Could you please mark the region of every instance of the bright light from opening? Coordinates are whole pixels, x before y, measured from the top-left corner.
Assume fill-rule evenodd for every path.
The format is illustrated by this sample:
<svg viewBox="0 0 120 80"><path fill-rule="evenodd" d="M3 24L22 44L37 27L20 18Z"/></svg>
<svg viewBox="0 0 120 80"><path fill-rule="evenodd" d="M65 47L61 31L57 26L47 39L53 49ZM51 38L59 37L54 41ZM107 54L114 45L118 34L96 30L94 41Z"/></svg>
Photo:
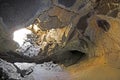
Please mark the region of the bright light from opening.
<svg viewBox="0 0 120 80"><path fill-rule="evenodd" d="M29 30L25 28L18 30L14 32L13 36L13 40L17 42L21 47L27 37L27 34L31 34L32 32Z"/></svg>
<svg viewBox="0 0 120 80"><path fill-rule="evenodd" d="M34 30L37 32L39 29L37 25L34 25Z"/></svg>

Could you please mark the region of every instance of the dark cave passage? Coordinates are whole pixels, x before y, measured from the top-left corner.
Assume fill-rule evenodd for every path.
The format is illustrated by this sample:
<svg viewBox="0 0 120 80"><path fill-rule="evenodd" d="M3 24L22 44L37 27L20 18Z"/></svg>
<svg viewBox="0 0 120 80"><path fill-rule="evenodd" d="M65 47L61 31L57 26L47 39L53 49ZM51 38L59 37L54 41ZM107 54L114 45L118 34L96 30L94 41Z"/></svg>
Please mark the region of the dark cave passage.
<svg viewBox="0 0 120 80"><path fill-rule="evenodd" d="M51 60L56 63L61 64L63 64L65 66L70 66L76 64L77 64L77 62L81 61L87 58L87 55L84 53L77 50L69 50L71 51L66 51L60 54L54 55L52 55Z"/></svg>

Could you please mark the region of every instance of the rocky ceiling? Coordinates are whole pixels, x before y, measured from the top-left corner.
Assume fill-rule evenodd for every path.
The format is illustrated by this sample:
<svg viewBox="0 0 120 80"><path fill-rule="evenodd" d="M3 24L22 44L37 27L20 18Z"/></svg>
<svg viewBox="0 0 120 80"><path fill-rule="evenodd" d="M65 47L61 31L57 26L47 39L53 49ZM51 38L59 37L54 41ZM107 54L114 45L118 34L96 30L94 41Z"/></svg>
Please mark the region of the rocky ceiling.
<svg viewBox="0 0 120 80"><path fill-rule="evenodd" d="M120 0L28 0L0 0L0 45L1 43L0 50L0 57L5 60L11 62L17 62L15 61L22 62L33 62L40 63L51 60L54 61L59 64L63 64L64 65L66 70L71 74L73 80L120 80L120 52L119 54L120 48L120 13ZM38 54L40 55L30 58L25 56L21 56L15 52L12 52L15 50L16 46L15 42L12 39L12 34L14 31L23 27L27 27L29 29L38 37L36 43L37 45L41 45L42 46L41 50L43 50ZM34 29L35 25L36 26L40 29Z"/></svg>

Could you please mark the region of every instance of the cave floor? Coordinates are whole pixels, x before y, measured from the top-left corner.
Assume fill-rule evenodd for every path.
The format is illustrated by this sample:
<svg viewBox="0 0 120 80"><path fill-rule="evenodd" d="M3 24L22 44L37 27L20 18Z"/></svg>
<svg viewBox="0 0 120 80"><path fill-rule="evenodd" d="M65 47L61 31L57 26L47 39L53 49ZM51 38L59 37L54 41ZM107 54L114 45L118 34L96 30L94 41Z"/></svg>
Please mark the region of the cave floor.
<svg viewBox="0 0 120 80"><path fill-rule="evenodd" d="M72 79L73 80L120 80L120 69L115 67L112 67L111 65L104 63L104 59L102 58L100 59L100 58L93 60L86 61L88 60L82 62L79 64L74 65L66 69L71 73Z"/></svg>

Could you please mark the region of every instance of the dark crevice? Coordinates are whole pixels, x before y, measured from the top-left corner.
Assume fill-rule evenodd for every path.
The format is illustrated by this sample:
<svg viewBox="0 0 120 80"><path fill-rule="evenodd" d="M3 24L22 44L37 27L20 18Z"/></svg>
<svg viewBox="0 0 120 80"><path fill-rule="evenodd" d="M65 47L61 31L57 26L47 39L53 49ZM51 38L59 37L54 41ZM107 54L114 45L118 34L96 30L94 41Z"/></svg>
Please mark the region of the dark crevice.
<svg viewBox="0 0 120 80"><path fill-rule="evenodd" d="M82 31L83 34L88 25L87 23L87 19L91 16L91 13L88 13L88 14L80 18L77 24L77 29L81 31Z"/></svg>
<svg viewBox="0 0 120 80"><path fill-rule="evenodd" d="M79 56L80 59L86 56L86 54L82 52L76 50L72 50L70 51L73 55L78 56Z"/></svg>
<svg viewBox="0 0 120 80"><path fill-rule="evenodd" d="M99 27L105 31L107 32L110 28L110 24L105 20L97 20L98 27Z"/></svg>
<svg viewBox="0 0 120 80"><path fill-rule="evenodd" d="M70 7L77 1L75 0L58 0L58 4L59 3L65 6L66 7Z"/></svg>

